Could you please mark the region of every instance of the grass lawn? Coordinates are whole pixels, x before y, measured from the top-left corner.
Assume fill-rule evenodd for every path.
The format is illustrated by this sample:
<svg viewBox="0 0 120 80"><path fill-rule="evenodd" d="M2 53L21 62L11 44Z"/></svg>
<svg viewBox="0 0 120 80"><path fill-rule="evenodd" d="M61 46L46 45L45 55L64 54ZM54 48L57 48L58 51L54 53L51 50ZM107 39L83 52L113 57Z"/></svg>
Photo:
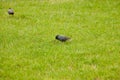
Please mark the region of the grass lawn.
<svg viewBox="0 0 120 80"><path fill-rule="evenodd" d="M120 0L0 0L0 80L120 80ZM57 34L65 35L72 38L72 40L67 42L63 43L54 39ZM13 8L15 12L15 16L10 16L7 12L9 7Z"/></svg>

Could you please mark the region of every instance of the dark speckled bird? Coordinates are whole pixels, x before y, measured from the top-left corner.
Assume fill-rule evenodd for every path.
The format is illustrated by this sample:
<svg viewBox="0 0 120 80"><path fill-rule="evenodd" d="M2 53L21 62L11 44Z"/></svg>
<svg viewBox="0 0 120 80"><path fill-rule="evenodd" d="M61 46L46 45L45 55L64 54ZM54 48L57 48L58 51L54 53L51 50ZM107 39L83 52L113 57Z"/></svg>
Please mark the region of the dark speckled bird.
<svg viewBox="0 0 120 80"><path fill-rule="evenodd" d="M9 16L10 15L14 15L14 13L13 9L9 8L8 11Z"/></svg>
<svg viewBox="0 0 120 80"><path fill-rule="evenodd" d="M60 41L63 42L65 42L71 38L64 36L60 35L56 35L56 37L55 38Z"/></svg>

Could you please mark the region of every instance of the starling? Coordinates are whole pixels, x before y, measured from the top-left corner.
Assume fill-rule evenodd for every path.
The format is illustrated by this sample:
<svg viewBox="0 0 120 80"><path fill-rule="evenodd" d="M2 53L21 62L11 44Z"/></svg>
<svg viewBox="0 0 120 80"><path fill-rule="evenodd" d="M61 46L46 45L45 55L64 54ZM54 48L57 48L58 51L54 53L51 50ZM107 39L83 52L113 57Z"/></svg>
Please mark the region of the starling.
<svg viewBox="0 0 120 80"><path fill-rule="evenodd" d="M57 34L55 38L60 41L63 42L65 42L70 39L69 37L58 35Z"/></svg>
<svg viewBox="0 0 120 80"><path fill-rule="evenodd" d="M14 15L14 13L13 9L9 8L8 11L9 16L10 15Z"/></svg>

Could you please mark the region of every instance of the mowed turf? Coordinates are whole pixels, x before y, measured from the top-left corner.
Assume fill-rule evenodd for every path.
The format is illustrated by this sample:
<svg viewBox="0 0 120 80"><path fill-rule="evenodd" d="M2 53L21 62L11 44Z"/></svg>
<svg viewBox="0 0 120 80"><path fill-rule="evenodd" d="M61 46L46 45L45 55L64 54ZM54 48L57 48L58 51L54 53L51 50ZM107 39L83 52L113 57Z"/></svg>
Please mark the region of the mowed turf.
<svg viewBox="0 0 120 80"><path fill-rule="evenodd" d="M120 0L1 0L0 3L0 80L120 80ZM61 34L70 37L72 40L64 43L54 39L57 34ZM14 9L15 13L14 16L10 16L7 12L10 7Z"/></svg>

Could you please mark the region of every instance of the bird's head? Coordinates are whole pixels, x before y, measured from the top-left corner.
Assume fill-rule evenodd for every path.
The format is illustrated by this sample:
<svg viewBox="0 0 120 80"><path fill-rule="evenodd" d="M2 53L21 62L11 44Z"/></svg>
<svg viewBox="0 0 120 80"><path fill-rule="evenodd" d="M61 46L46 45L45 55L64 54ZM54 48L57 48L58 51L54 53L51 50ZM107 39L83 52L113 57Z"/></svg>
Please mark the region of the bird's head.
<svg viewBox="0 0 120 80"><path fill-rule="evenodd" d="M56 39L58 39L58 36L60 35L56 35Z"/></svg>

